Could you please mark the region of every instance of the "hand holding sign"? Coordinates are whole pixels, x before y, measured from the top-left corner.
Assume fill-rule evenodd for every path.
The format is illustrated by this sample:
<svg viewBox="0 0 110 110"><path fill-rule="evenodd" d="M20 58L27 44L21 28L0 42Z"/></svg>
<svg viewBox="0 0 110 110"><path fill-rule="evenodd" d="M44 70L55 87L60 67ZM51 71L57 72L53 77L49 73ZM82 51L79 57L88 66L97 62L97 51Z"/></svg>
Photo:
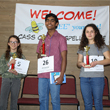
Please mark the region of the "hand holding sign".
<svg viewBox="0 0 110 110"><path fill-rule="evenodd" d="M88 68L84 68L84 69L85 72L96 71L94 72L98 71L102 71L103 73L104 69L104 66L102 65L95 65L94 67ZM95 61L99 61L104 59L104 57L102 56L90 56L89 59L90 63L94 62ZM84 62L86 62L86 56L84 56Z"/></svg>
<svg viewBox="0 0 110 110"><path fill-rule="evenodd" d="M17 71L14 69L9 69L9 72L14 74L17 75L18 75Z"/></svg>
<svg viewBox="0 0 110 110"><path fill-rule="evenodd" d="M17 72L17 73L26 74L27 74L28 69L30 61L22 59L16 58L15 59L16 61L14 70L18 71ZM12 67L8 68L11 69L11 68ZM12 59L11 57L10 60Z"/></svg>
<svg viewBox="0 0 110 110"><path fill-rule="evenodd" d="M95 67L97 65L97 61L98 61L96 57L95 59L91 59L92 62L90 64L91 67Z"/></svg>

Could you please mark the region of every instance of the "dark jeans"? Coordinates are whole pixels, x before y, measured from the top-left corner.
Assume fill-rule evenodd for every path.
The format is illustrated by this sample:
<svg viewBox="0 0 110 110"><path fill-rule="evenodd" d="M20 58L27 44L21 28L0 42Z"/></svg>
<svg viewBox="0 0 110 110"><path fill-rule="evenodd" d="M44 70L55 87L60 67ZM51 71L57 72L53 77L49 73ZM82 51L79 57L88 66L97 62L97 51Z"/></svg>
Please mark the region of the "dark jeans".
<svg viewBox="0 0 110 110"><path fill-rule="evenodd" d="M21 79L17 78L2 78L1 95L0 93L1 97L0 98L0 110L7 110L7 107L9 94L11 91L11 97L10 110L17 110L17 104L19 92L21 84Z"/></svg>

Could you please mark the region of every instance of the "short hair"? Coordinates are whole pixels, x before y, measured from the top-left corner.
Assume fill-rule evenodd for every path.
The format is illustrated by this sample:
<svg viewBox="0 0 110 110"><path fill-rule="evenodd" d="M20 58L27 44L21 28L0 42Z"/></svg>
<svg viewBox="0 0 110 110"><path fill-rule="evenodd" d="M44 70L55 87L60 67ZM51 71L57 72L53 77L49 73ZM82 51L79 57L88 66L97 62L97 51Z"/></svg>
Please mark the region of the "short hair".
<svg viewBox="0 0 110 110"><path fill-rule="evenodd" d="M59 21L56 15L52 13L50 13L46 15L45 20L45 22L48 18L49 17L54 17L56 23L59 23ZM57 29L57 26L56 27Z"/></svg>

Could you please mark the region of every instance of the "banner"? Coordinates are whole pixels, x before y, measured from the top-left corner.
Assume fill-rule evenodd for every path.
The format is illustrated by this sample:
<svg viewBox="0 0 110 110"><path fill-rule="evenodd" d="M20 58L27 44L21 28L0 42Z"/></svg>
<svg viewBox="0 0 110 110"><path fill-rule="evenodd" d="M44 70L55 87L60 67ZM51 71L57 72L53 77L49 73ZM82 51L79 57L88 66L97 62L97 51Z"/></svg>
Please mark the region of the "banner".
<svg viewBox="0 0 110 110"><path fill-rule="evenodd" d="M80 7L54 6L42 5L38 5L22 4L18 3L16 4L15 21L15 25L14 34L18 36L20 39L21 43L27 44L37 44L39 40L41 35L44 34L46 35L47 31L46 27L45 26L45 16L50 13L52 13L56 14L59 20L59 25L57 29L57 31L61 34L66 37L67 41L67 44L79 44L81 38L82 32L84 28L87 24L92 23L96 24L104 38L107 45L109 45L109 6L88 7ZM36 32L33 28L34 26L37 30Z"/></svg>

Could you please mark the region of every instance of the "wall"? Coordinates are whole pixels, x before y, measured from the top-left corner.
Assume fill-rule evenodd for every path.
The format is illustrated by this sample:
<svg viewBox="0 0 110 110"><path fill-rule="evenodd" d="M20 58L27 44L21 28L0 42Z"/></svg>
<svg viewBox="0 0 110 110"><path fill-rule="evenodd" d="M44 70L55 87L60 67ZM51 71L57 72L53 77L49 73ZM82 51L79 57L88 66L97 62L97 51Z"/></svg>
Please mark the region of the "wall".
<svg viewBox="0 0 110 110"><path fill-rule="evenodd" d="M78 7L85 6L110 6L110 0L75 0L0 0L0 56L5 52L7 43L7 40L10 35L14 34L14 23L15 11L15 7L16 3L34 4L39 5L47 5L64 6L80 6ZM74 74L76 76L77 90L77 95L80 102L81 107L81 110L84 110L84 105L81 94L80 87L79 74L80 70L76 67L77 58L77 54L76 53L78 49L78 45L68 45L68 54L67 58L68 62L67 67L66 74ZM35 44L22 44L22 46L23 52L27 59L31 61L29 69L28 74L37 74L37 58L36 51L37 45ZM21 110L34 110L39 109L39 107L33 106L27 106L29 107L24 106L24 108L22 105ZM69 108L69 110L76 109L76 107L74 106L61 106L61 110L65 110ZM110 76L109 72L110 70L110 66L106 66L105 69L105 74L110 80ZM52 109L51 105L51 101L49 104L49 108ZM104 110L108 110L108 108L104 108ZM8 106L8 110L9 110L9 104ZM109 80L109 84L110 86L110 82ZM109 47L110 49L110 46L108 46ZM10 103L10 100L9 101Z"/></svg>

